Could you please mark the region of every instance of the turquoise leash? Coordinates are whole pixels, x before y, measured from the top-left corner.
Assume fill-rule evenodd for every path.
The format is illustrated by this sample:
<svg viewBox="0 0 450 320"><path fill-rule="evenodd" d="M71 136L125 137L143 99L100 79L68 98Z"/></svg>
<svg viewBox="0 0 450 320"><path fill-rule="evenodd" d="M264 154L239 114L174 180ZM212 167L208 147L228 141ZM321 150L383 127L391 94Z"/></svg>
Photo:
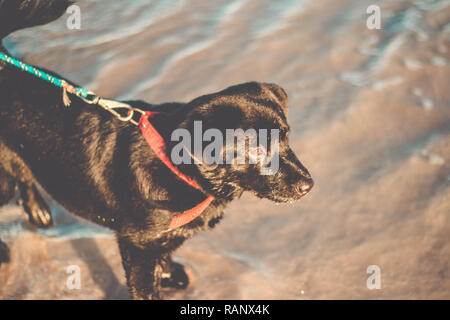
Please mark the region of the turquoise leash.
<svg viewBox="0 0 450 320"><path fill-rule="evenodd" d="M129 122L135 125L139 124L133 118L135 112L139 112L142 116L145 112L128 104L112 100L103 99L92 92L80 87L75 87L71 85L66 81L55 77L47 73L29 65L0 52L0 60L1 60L50 83L63 89L63 102L66 107L70 106L71 102L67 94L68 93L74 94L87 103L98 105L112 114L121 121ZM114 110L117 109L126 109L127 113L125 116Z"/></svg>
<svg viewBox="0 0 450 320"><path fill-rule="evenodd" d="M64 94L67 91L85 99L89 97L89 93L86 89L78 87L74 87L67 83L65 80L59 79L49 74L29 65L11 57L7 55L0 51L0 60L7 62L7 63L25 71L56 86L60 87L64 90ZM64 98L64 104L66 105L70 104L67 95Z"/></svg>

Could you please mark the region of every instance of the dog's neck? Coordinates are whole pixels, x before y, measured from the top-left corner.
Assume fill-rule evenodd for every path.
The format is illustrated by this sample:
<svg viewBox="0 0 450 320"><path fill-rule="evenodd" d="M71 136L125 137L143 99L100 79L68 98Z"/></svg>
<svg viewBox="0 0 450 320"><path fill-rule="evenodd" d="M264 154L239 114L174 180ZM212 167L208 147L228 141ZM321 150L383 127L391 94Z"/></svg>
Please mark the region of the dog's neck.
<svg viewBox="0 0 450 320"><path fill-rule="evenodd" d="M133 144L130 149L139 154L139 158L143 158L147 159L148 169L143 169L147 172L146 175L151 179L138 179L138 189L143 190L142 197L153 202L159 202L166 199L164 194L169 194L168 199L172 199L182 207L179 210L189 209L203 200L206 195L213 195L220 204L224 204L240 197L243 191L239 186L234 186L226 181L227 175L225 170L216 170L206 171L194 164L185 164L177 165L177 168L187 176L195 181L201 188L202 192L181 181L173 172L167 170L166 166L159 159L151 150L147 143L139 133L135 132L132 136L130 143ZM166 181L161 188L160 192L148 193L144 192L149 188L146 185L152 181L158 181L163 174ZM165 130L161 130L164 139L170 139L170 131L166 126ZM160 126L164 123L155 118L154 121L155 126ZM182 194L183 196L175 199L170 196L174 194ZM136 172L135 177L142 176L140 173ZM171 149L165 151L170 155Z"/></svg>

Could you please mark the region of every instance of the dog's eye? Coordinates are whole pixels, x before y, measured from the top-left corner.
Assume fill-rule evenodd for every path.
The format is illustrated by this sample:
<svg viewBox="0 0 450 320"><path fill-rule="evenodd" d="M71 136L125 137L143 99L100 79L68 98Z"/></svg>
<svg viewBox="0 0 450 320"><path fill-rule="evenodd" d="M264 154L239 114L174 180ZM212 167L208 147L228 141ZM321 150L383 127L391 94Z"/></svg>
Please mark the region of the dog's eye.
<svg viewBox="0 0 450 320"><path fill-rule="evenodd" d="M266 148L262 146L258 146L257 148L252 148L249 152L249 156L254 159L252 160L258 161L267 157L267 152Z"/></svg>

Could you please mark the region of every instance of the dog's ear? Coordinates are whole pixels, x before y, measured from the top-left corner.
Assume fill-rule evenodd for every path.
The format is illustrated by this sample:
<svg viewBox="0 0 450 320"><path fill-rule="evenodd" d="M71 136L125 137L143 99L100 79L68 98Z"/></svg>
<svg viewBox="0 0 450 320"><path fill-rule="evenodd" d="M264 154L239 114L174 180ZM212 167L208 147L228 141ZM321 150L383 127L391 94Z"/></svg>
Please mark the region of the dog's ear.
<svg viewBox="0 0 450 320"><path fill-rule="evenodd" d="M270 100L275 100L282 108L285 113L288 111L288 96L286 92L283 88L276 84L268 83L270 84L263 84L264 90L265 88L266 94L272 99Z"/></svg>
<svg viewBox="0 0 450 320"><path fill-rule="evenodd" d="M218 93L202 96L193 100L187 104L189 110L180 126L187 128L192 125L193 121L200 120L204 123L205 128L217 128L221 130L227 128L239 128L247 116L257 109L258 105L271 101L270 105L277 105L282 113L287 114L288 106L288 96L284 89L277 85L278 84L251 82L243 84L232 86Z"/></svg>
<svg viewBox="0 0 450 320"><path fill-rule="evenodd" d="M187 117L188 126L192 126L193 121L197 121L201 120L203 124L203 129L206 130L210 128L215 128L223 131L230 128L238 128L245 117L245 114L243 110L235 104L233 100L223 96L218 103L206 104L200 106L192 111Z"/></svg>

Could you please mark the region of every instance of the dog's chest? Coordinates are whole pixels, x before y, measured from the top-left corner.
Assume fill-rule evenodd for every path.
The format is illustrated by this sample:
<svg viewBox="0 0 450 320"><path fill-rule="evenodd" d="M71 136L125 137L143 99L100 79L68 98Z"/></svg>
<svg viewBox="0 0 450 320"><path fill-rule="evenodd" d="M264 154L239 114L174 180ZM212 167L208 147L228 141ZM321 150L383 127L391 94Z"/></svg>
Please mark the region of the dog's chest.
<svg viewBox="0 0 450 320"><path fill-rule="evenodd" d="M189 223L173 230L169 231L169 235L175 237L182 237L187 238L191 237L197 233L204 230L214 228L217 223L223 218L223 212L224 206L222 205L217 206L211 205L208 209L204 211L201 215Z"/></svg>

